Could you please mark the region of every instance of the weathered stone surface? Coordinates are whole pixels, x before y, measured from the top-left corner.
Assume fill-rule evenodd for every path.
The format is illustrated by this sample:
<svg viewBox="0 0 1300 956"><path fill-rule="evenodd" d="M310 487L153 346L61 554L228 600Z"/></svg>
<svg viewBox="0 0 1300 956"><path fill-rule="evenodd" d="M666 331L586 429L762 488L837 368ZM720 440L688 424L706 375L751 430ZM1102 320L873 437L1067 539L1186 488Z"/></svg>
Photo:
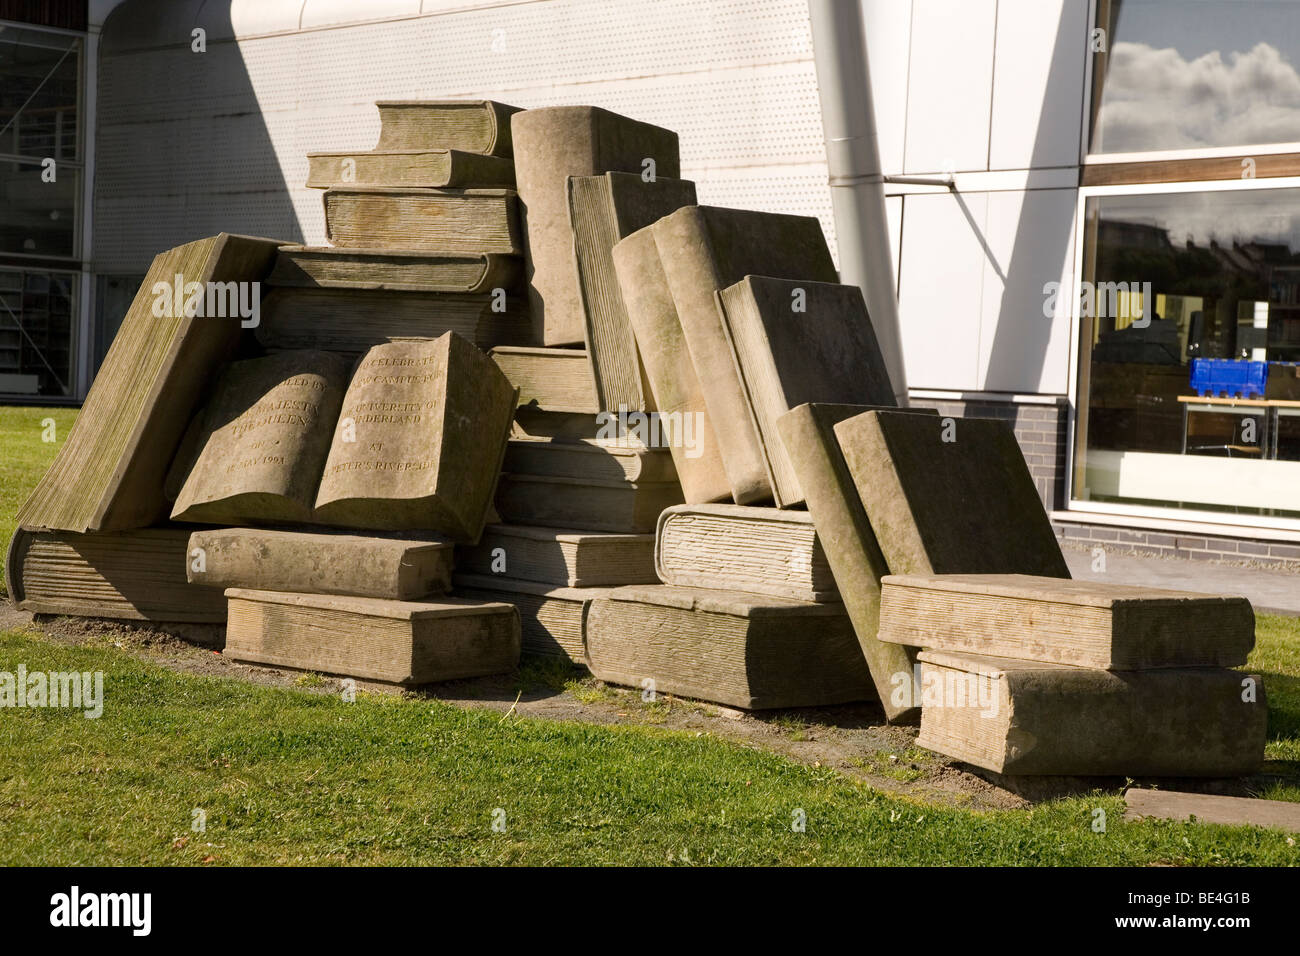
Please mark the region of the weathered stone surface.
<svg viewBox="0 0 1300 956"><path fill-rule="evenodd" d="M362 248L421 250L440 253L519 255L524 251L516 192L503 189L425 189L351 185L328 188L324 195L327 238L336 245Z"/></svg>
<svg viewBox="0 0 1300 956"><path fill-rule="evenodd" d="M457 571L492 578L533 581L561 587L584 588L656 582L654 552L655 536L647 533L633 534L590 531L576 531L512 524L493 524L486 527L478 544L458 547L456 555Z"/></svg>
<svg viewBox="0 0 1300 956"><path fill-rule="evenodd" d="M189 539L189 558L186 564L189 582L220 588L247 588L305 593L362 596L407 601L450 590L453 546L449 541L243 528L196 530Z"/></svg>
<svg viewBox="0 0 1300 956"><path fill-rule="evenodd" d="M503 520L510 523L559 528L634 533L653 533L662 509L682 502L681 488L677 482L638 483L629 482L503 474L499 482L495 505Z"/></svg>
<svg viewBox="0 0 1300 956"><path fill-rule="evenodd" d="M915 656L905 648L877 640L881 577L889 572L834 433L834 425L870 410L862 406L817 403L797 406L778 420L778 432L795 471L842 598L849 615L887 719L892 723L914 723L920 720L919 706L893 702L894 674L911 674ZM933 410L907 409L907 413L934 416Z"/></svg>
<svg viewBox="0 0 1300 956"><path fill-rule="evenodd" d="M568 178L568 210L573 231L586 347L591 357L597 404L601 410L653 410L655 406L639 356L637 343L612 258L612 249L622 238L651 225L664 215L697 201L693 182L660 177L647 181L635 173L609 172L599 176Z"/></svg>
<svg viewBox="0 0 1300 956"><path fill-rule="evenodd" d="M515 188L514 163L508 159L449 149L426 150L387 150L307 153L309 170L306 186L323 189L352 184L363 185L427 188Z"/></svg>
<svg viewBox="0 0 1300 956"><path fill-rule="evenodd" d="M1246 825L1300 832L1300 803L1285 801L1171 791L1130 788L1124 794L1126 805L1125 820L1137 820L1153 818L1228 825Z"/></svg>
<svg viewBox="0 0 1300 956"><path fill-rule="evenodd" d="M840 605L807 603L735 592L661 586L628 586L592 603L587 614L586 643L590 670L603 681L750 709L816 706L871 699L871 684L847 616Z"/></svg>
<svg viewBox="0 0 1300 956"><path fill-rule="evenodd" d="M740 591L808 602L836 602L841 599L809 512L729 504L685 504L667 508L660 516L656 536L655 563L659 578L667 585Z"/></svg>
<svg viewBox="0 0 1300 956"><path fill-rule="evenodd" d="M491 350L492 359L519 392L519 404L543 411L573 413L595 417L600 410L597 404L588 353L583 349L518 346L502 346Z"/></svg>
<svg viewBox="0 0 1300 956"><path fill-rule="evenodd" d="M11 540L4 570L8 596L17 608L34 613L165 622L221 623L226 617L225 599L220 589L186 582L187 528L156 527L129 531L89 533L17 530Z"/></svg>
<svg viewBox="0 0 1300 956"><path fill-rule="evenodd" d="M923 711L918 745L995 772L1027 775L1232 776L1256 772L1262 764L1267 722L1267 707L1261 679L1241 672L1214 668L1173 668L1138 671L1114 671L939 651L922 651L919 690Z"/></svg>
<svg viewBox="0 0 1300 956"><path fill-rule="evenodd" d="M408 686L508 672L517 665L520 649L519 617L512 604L449 598L420 602L326 595L315 595L233 588L228 590L229 612L225 656L237 660Z"/></svg>
<svg viewBox="0 0 1300 956"><path fill-rule="evenodd" d="M432 343L399 343L373 347L356 369L346 395L320 483L314 520L318 523L368 529L433 531L459 542L476 541L486 521L510 428L517 393L487 355L459 336L448 333Z"/></svg>
<svg viewBox="0 0 1300 956"><path fill-rule="evenodd" d="M490 294L494 288L517 289L522 277L522 257L497 254L455 254L396 249L363 249L313 246L286 246L280 248L273 270L266 280L268 285L283 287L429 292L444 294Z"/></svg>
<svg viewBox="0 0 1300 956"><path fill-rule="evenodd" d="M526 266L530 287L530 303L537 337L546 345L570 345L584 342L583 321L573 236L567 212L566 178L573 176L591 176L614 170L642 174L646 160L652 161L656 177L678 178L680 174L677 133L592 106L560 106L522 111L512 117L511 124L516 151L516 178L526 226Z"/></svg>
<svg viewBox="0 0 1300 956"><path fill-rule="evenodd" d="M873 406L896 405L888 374L868 316L862 292L858 287L831 283L749 276L717 293L718 308L747 405L758 436L761 456L778 507L799 507L806 501L778 433L777 420L796 405L826 401Z"/></svg>
<svg viewBox="0 0 1300 956"><path fill-rule="evenodd" d="M897 411L870 411L838 423L833 429L888 567L893 574L1014 573L1069 578L1069 571L1013 431L1006 422L982 419L918 416Z"/></svg>
<svg viewBox="0 0 1300 956"><path fill-rule="evenodd" d="M709 417L718 438L724 466L734 501L741 504L759 503L772 497L773 490L764 466L759 437L747 405L733 355L722 326L714 294L750 275L837 283L838 278L817 218L701 206L682 208L653 224L654 236L685 339L700 382Z"/></svg>
<svg viewBox="0 0 1300 956"><path fill-rule="evenodd" d="M376 103L380 116L381 131L376 150L425 149L457 149L507 158L512 156L511 116L520 112L520 108L499 102L487 100L381 100Z"/></svg>
<svg viewBox="0 0 1300 956"><path fill-rule="evenodd" d="M719 443L706 410L702 387L688 350L651 227L646 227L621 240L611 253L629 321L633 329L655 407L687 502L730 501L731 491L723 465Z"/></svg>
<svg viewBox="0 0 1300 956"><path fill-rule="evenodd" d="M515 437L508 442L504 467L505 472L516 474L640 482L672 482L678 480L669 449L648 447L632 439L536 440Z"/></svg>
<svg viewBox="0 0 1300 956"><path fill-rule="evenodd" d="M1254 644L1254 613L1247 599L1099 582L1021 575L890 575L883 579L879 640L918 647L1115 670L1133 670L1157 667L1233 667L1243 665Z"/></svg>
<svg viewBox="0 0 1300 956"><path fill-rule="evenodd" d="M455 581L456 595L483 600L505 601L514 605L520 614L523 653L548 657L559 657L584 667L587 662L583 631L585 616L591 601L606 595L611 588L581 588L559 587L538 582L470 574L456 574Z"/></svg>
<svg viewBox="0 0 1300 956"><path fill-rule="evenodd" d="M221 364L233 355L244 333L238 311L229 309L231 288L240 302L251 305L249 283L260 282L270 269L281 241L223 234L170 249L155 258L102 364L74 426L55 459L16 517L17 526L85 532L133 529L154 524L168 514L163 485L174 454L206 388ZM193 290L200 290L204 314L186 314ZM208 311L209 299L217 313L225 302L225 318Z"/></svg>

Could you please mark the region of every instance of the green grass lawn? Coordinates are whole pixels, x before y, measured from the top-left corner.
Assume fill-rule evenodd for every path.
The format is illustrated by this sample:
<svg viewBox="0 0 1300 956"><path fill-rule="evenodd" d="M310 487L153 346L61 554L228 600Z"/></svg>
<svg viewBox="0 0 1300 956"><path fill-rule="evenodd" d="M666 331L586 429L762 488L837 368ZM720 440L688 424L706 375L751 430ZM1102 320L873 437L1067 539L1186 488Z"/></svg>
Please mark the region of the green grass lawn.
<svg viewBox="0 0 1300 956"><path fill-rule="evenodd" d="M0 407L0 532L3 548L0 552L0 572L3 568L9 542L15 529L14 516L52 460L76 417L77 409L63 408ZM54 426L52 434L42 422L53 419ZM0 573L0 593L3 593L3 577ZM56 440L51 442L43 439L48 436Z"/></svg>
<svg viewBox="0 0 1300 956"><path fill-rule="evenodd" d="M176 672L113 648L106 638L71 647L35 633L0 632L0 671L104 671L105 703L102 717L88 720L79 711L5 708L0 717L0 864L801 864L1297 864L1300 851L1283 833L1162 822L1124 823L1119 793L1101 793L1040 804L1032 810L970 811L885 795L829 769L811 767L714 737L641 726L605 726L527 719L416 698L361 694L352 704L333 696ZM1300 621L1261 617L1251 667L1264 673L1270 718L1269 771L1284 779L1263 795L1300 801L1300 686ZM75 414L71 410L0 409L0 534L7 545L15 512L58 446L41 441L41 419L53 417L61 441ZM1106 811L1106 832L1093 832L1096 808ZM196 810L205 814L206 832L192 830Z"/></svg>
<svg viewBox="0 0 1300 956"><path fill-rule="evenodd" d="M61 646L28 634L0 634L0 670L104 670L106 707L97 721L73 711L6 710L0 723L0 864L430 864L434 863L623 864L1280 864L1297 863L1300 853L1280 832L1174 823L1123 823L1117 794L1057 800L1030 810L977 812L930 806L883 795L838 774L710 737L643 727L608 727L523 719L421 699L361 694L353 704L336 697L177 673L106 648ZM1109 818L1104 834L1091 829L1098 806ZM195 809L206 813L206 833L191 832ZM791 827L800 810L807 824L803 833Z"/></svg>

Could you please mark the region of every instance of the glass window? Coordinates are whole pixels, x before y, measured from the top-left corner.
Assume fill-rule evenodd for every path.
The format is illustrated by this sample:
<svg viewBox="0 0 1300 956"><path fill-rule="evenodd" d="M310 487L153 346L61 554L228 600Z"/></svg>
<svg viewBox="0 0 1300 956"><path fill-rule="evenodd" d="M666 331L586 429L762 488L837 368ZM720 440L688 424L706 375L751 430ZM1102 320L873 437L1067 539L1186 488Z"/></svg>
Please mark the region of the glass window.
<svg viewBox="0 0 1300 956"><path fill-rule="evenodd" d="M1104 31L1107 49L1094 52L1093 109L1089 153L1103 154L1300 143L1300 0L1097 0L1098 28Z"/></svg>
<svg viewBox="0 0 1300 956"><path fill-rule="evenodd" d="M0 26L0 155L75 161L81 159L78 114L81 39L67 35L12 27Z"/></svg>
<svg viewBox="0 0 1300 956"><path fill-rule="evenodd" d="M39 271L0 268L0 395L68 397L73 395L74 349L73 321L76 314L76 294L80 273Z"/></svg>
<svg viewBox="0 0 1300 956"><path fill-rule="evenodd" d="M1082 296L1079 305L1082 362L1073 492L1075 499L1300 518L1300 188L1227 190L1096 196L1085 201Z"/></svg>

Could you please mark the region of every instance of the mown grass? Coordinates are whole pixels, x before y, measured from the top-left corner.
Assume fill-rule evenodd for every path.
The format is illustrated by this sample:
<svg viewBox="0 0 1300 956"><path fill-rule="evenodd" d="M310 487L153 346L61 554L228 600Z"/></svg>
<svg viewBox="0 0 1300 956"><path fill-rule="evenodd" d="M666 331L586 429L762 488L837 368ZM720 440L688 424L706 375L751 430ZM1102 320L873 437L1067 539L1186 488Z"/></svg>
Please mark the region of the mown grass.
<svg viewBox="0 0 1300 956"><path fill-rule="evenodd" d="M1031 810L980 812L931 806L883 794L836 773L710 737L643 726L613 727L535 720L419 699L360 694L353 704L334 696L177 673L104 647L67 647L27 633L0 633L0 669L104 671L106 707L98 720L85 719L79 711L4 709L0 720L0 864L906 864L939 865L1066 864L1295 864L1300 857L1284 833L1164 822L1123 823L1121 797L1106 793L1050 802ZM1092 831L1095 808L1106 812L1106 833ZM196 809L206 814L206 833L192 831ZM1284 724L1300 716L1291 709L1277 717Z"/></svg>
<svg viewBox="0 0 1300 956"><path fill-rule="evenodd" d="M0 407L0 539L4 543L0 553L0 594L4 594L3 571L5 556L15 528L15 515L49 465L76 418L77 408ZM52 432L43 422L53 419ZM52 437L55 441L46 441L45 437Z"/></svg>

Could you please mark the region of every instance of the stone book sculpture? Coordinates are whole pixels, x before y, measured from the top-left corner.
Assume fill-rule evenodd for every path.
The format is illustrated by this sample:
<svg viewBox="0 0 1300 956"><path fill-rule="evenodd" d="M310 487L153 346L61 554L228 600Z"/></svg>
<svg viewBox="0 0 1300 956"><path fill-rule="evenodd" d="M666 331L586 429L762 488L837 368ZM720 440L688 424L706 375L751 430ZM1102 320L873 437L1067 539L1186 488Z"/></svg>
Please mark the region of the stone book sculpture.
<svg viewBox="0 0 1300 956"><path fill-rule="evenodd" d="M234 587L307 593L347 595L402 600L417 599L450 591L453 547L450 541L245 528L196 530L189 538L187 572L189 582L222 589Z"/></svg>
<svg viewBox="0 0 1300 956"><path fill-rule="evenodd" d="M502 474L494 504L503 520L513 523L571 529L631 533L654 532L659 515L666 507L682 503L681 486L675 481L653 482L603 481L592 479L509 474Z"/></svg>
<svg viewBox="0 0 1300 956"><path fill-rule="evenodd" d="M556 586L576 588L603 587L655 582L655 535L569 530L513 524L494 524L487 527L477 545L458 547L456 558L457 571L487 577L530 581Z"/></svg>
<svg viewBox="0 0 1300 956"><path fill-rule="evenodd" d="M774 492L764 462L762 447L718 310L715 294L749 275L834 283L839 280L817 218L702 206L683 208L655 222L653 229L662 264L721 454L732 497L737 504L761 503L772 498Z"/></svg>
<svg viewBox="0 0 1300 956"><path fill-rule="evenodd" d="M794 468L840 594L850 618L887 720L891 723L914 723L920 719L920 706L896 696L899 675L910 682L915 654L905 647L877 640L880 605L880 580L889 571L835 435L835 425L871 409L863 406L828 404L804 404L793 409L778 420L778 429L783 445ZM927 415L938 425L938 416L932 409L906 409L898 413Z"/></svg>
<svg viewBox="0 0 1300 956"><path fill-rule="evenodd" d="M676 209L696 204L695 188L693 182L659 177L647 183L639 174L610 172L600 176L568 178L568 209L574 237L585 342L591 357L597 404L604 411L655 409L613 262L612 249L621 239L649 225Z"/></svg>
<svg viewBox="0 0 1300 956"><path fill-rule="evenodd" d="M257 340L269 349L318 349L359 354L378 344L407 341L430 341L452 331L482 348L508 343L530 342L531 328L523 297L497 297L486 294L444 294L315 288L275 288L266 297L264 314L256 333Z"/></svg>
<svg viewBox="0 0 1300 956"><path fill-rule="evenodd" d="M19 527L77 531L125 530L153 525L167 516L163 485L171 460L212 376L236 351L244 334L240 305L261 306L251 298L270 269L281 241L222 234L168 250L155 258L103 362L72 429L53 462L15 518Z"/></svg>
<svg viewBox="0 0 1300 956"><path fill-rule="evenodd" d="M888 568L893 574L1008 573L1070 578L1068 568L1011 426L1004 422L985 419L920 416L894 411L870 411L835 424L834 431Z"/></svg>
<svg viewBox="0 0 1300 956"><path fill-rule="evenodd" d="M1107 583L1013 574L956 574L948 575L894 575L883 579L879 640L931 649L1124 671L1158 667L1235 667L1244 665L1254 643L1255 616L1248 599Z"/></svg>
<svg viewBox="0 0 1300 956"><path fill-rule="evenodd" d="M942 651L922 651L918 695L924 704L918 745L998 773L1036 775L1192 776L1229 777L1257 772L1263 763L1268 708L1259 676L1219 668L1174 668L1133 671L1114 671ZM1243 682L1252 682L1254 694L1244 694Z"/></svg>
<svg viewBox="0 0 1300 956"><path fill-rule="evenodd" d="M522 249L516 193L503 189L425 189L367 186L340 186L325 190L324 199L327 238L336 245L362 248L424 250L443 253L520 255Z"/></svg>
<svg viewBox="0 0 1300 956"><path fill-rule="evenodd" d="M330 188L350 185L431 188L515 188L514 163L508 159L451 149L364 151L308 153L309 170L306 185L310 188Z"/></svg>
<svg viewBox="0 0 1300 956"><path fill-rule="evenodd" d="M157 622L220 623L226 620L226 605L222 589L186 581L188 527L153 527L131 531L87 533L17 530L11 540L5 567L7 594L17 608L39 614L68 615Z"/></svg>
<svg viewBox="0 0 1300 956"><path fill-rule="evenodd" d="M230 605L224 655L235 660L350 677L404 687L508 672L517 666L520 650L519 614L511 604L444 597L422 601L397 601L366 597L305 594L234 588L225 592Z"/></svg>
<svg viewBox="0 0 1300 956"><path fill-rule="evenodd" d="M731 500L731 490L723 465L719 443L705 407L703 389L688 350L651 227L646 227L621 240L611 252L615 271L651 393L682 487L685 502L696 503Z"/></svg>
<svg viewBox="0 0 1300 956"><path fill-rule="evenodd" d="M457 595L480 600L508 602L516 607L520 616L523 653L548 657L559 657L577 665L586 666L587 661L584 638L585 617L591 601L609 594L610 588L574 588L523 580L516 580L493 575L457 574L454 579Z"/></svg>
<svg viewBox="0 0 1300 956"><path fill-rule="evenodd" d="M587 352L581 349L522 346L503 346L492 349L491 356L510 382L519 390L519 404L532 406L544 411L576 413L594 417L600 410L596 402L590 363Z"/></svg>
<svg viewBox="0 0 1300 956"><path fill-rule="evenodd" d="M842 605L807 603L730 591L660 586L627 586L593 602L587 613L586 637L589 666L595 676L607 682L710 701L744 709L763 709L829 705L871 699L873 690L850 624Z"/></svg>
<svg viewBox="0 0 1300 956"><path fill-rule="evenodd" d="M584 343L584 326L574 241L567 208L567 177L595 176L612 170L672 179L680 178L678 137L675 132L592 106L562 106L522 111L511 116L519 196L524 209L530 303L537 339L545 345L572 345Z"/></svg>
<svg viewBox="0 0 1300 956"><path fill-rule="evenodd" d="M516 393L489 358L462 337L449 333L432 342L398 343L373 347L347 378L350 362L333 352L284 352L232 364L220 381L199 430L198 453L172 509L175 519L219 524L310 523L364 529L433 531L457 541L476 541L486 519L509 431Z"/></svg>
<svg viewBox="0 0 1300 956"><path fill-rule="evenodd" d="M809 512L729 504L683 504L666 509L660 516L656 537L655 565L660 580L669 585L742 591L809 602L837 602L840 598L826 557L818 538Z"/></svg>
<svg viewBox="0 0 1300 956"><path fill-rule="evenodd" d="M777 431L777 420L796 405L821 402L883 406L895 405L892 386L869 319L861 290L855 286L749 276L718 293L718 308L749 418L756 432L761 459L778 508L799 507L805 502L796 473Z"/></svg>
<svg viewBox="0 0 1300 956"><path fill-rule="evenodd" d="M513 437L508 444L503 469L507 473L530 475L638 482L675 482L678 478L668 449L647 447L631 439L597 439L547 440Z"/></svg>
<svg viewBox="0 0 1300 956"><path fill-rule="evenodd" d="M273 268L266 281L267 285L280 287L361 289L473 295L492 293L497 287L512 292L521 287L522 257L501 254L430 252L416 250L383 248L367 249L303 246L285 246L280 248Z"/></svg>
<svg viewBox="0 0 1300 956"><path fill-rule="evenodd" d="M513 156L510 118L521 110L517 107L489 100L385 100L376 102L380 117L381 130L376 151L450 149L508 158Z"/></svg>

